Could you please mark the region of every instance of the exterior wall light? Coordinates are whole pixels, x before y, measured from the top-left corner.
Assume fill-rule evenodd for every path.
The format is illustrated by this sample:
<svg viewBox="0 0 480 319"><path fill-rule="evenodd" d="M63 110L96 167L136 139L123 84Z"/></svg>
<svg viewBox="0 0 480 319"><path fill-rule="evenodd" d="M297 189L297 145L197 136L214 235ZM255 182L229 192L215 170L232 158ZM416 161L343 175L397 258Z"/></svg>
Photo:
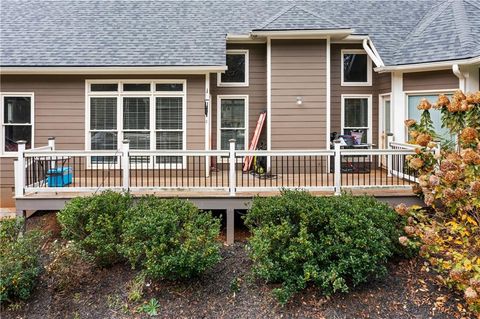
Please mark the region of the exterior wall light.
<svg viewBox="0 0 480 319"><path fill-rule="evenodd" d="M300 106L303 104L303 97L299 96L297 96L296 99L296 104Z"/></svg>

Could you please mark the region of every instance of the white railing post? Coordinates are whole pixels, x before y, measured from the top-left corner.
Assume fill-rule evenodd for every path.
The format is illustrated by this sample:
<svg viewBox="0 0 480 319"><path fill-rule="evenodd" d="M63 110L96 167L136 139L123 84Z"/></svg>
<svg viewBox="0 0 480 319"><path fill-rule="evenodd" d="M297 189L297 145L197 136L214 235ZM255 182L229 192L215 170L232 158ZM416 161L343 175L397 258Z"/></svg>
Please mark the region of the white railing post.
<svg viewBox="0 0 480 319"><path fill-rule="evenodd" d="M335 150L334 157L334 183L335 195L340 195L341 193L341 143L338 139L334 141L334 152Z"/></svg>
<svg viewBox="0 0 480 319"><path fill-rule="evenodd" d="M19 197L24 195L25 183L25 159L24 155L26 146L26 142L25 140L21 140L17 142L18 148L18 155L17 159L14 164L15 176L15 196Z"/></svg>
<svg viewBox="0 0 480 319"><path fill-rule="evenodd" d="M229 192L230 196L235 196L236 180L236 176L235 149L235 144L236 140L234 139L230 139L229 142Z"/></svg>
<svg viewBox="0 0 480 319"><path fill-rule="evenodd" d="M390 177L392 176L392 170L393 166L392 155L387 155L387 176ZM393 133L387 133L387 149L392 149L391 143L393 142Z"/></svg>
<svg viewBox="0 0 480 319"><path fill-rule="evenodd" d="M50 151L55 151L55 137L48 137L48 146L50 149ZM51 161L50 162L50 169L55 169L56 167L56 162L57 161L53 160Z"/></svg>
<svg viewBox="0 0 480 319"><path fill-rule="evenodd" d="M121 161L123 174L122 179L122 187L124 191L128 191L129 189L130 177L129 171L130 167L129 162L129 140L123 140L122 143L122 150Z"/></svg>

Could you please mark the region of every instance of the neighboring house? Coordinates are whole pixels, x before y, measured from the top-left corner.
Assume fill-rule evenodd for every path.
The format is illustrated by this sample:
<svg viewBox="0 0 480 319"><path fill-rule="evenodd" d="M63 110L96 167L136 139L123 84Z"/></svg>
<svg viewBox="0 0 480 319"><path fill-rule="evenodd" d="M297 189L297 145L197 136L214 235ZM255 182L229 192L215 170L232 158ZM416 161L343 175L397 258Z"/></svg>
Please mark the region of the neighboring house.
<svg viewBox="0 0 480 319"><path fill-rule="evenodd" d="M130 150L228 150L230 138L236 139L236 149L248 149L260 112L267 111L266 123L260 139L269 151L294 150L329 150L331 133L348 134L353 130L363 133L362 141L380 149L387 148L386 133L392 132L395 141L406 142L404 119L419 117L416 106L421 97L434 101L439 93L451 94L456 88L470 91L479 90L480 42L480 4L477 0L417 1L220 1L19 1L3 0L0 5L1 126L0 141L0 207L14 207L14 165L18 140L27 140L26 149L45 146L49 136L56 137L56 150L118 150L124 138L130 140ZM91 158L92 163L100 159L112 163L114 155ZM169 163L184 164L181 156L174 156ZM214 155L212 162L221 160Z"/></svg>

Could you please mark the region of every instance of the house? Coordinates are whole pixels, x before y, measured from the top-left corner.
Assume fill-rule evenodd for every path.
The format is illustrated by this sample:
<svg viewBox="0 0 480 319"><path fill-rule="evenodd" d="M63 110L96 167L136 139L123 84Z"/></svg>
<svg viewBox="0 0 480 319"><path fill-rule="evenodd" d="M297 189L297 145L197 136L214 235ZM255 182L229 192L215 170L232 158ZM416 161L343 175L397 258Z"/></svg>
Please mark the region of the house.
<svg viewBox="0 0 480 319"><path fill-rule="evenodd" d="M331 188L340 186L409 186L413 178L405 169L402 158L413 151L406 143L405 119L418 117L417 102L424 97L434 101L439 93L452 94L454 90L479 90L480 44L480 4L477 0L317 1L286 0L264 1L21 1L3 0L1 4L0 35L1 97L0 174L0 207L22 209L47 208L50 198L60 199L60 205L80 191L121 187L167 194L173 189L207 188L255 191L283 187ZM330 136L335 132L341 135L358 134L358 143L367 146L358 150L333 150ZM261 112L267 112L259 140L265 150L247 153ZM245 157L259 162L266 159L261 172L241 173ZM235 139L235 152L230 151L230 139ZM60 191L75 190L67 196ZM395 143L389 145L388 132ZM20 163L14 173L14 160ZM398 182L389 184L394 176Z"/></svg>

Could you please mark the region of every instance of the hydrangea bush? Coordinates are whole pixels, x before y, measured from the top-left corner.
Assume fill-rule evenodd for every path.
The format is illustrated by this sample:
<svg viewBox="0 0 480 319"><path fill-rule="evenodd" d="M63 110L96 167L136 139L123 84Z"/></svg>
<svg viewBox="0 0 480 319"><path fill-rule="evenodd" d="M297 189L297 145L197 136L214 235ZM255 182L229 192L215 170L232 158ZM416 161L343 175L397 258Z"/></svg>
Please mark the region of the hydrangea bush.
<svg viewBox="0 0 480 319"><path fill-rule="evenodd" d="M407 120L405 124L409 129L410 143L418 145L416 154L407 158L408 165L419 173L419 181L414 190L423 197L428 209L417 207L408 208L404 205L399 205L396 210L400 214L408 217L408 223L405 227L406 236L400 238L400 244L419 248L421 253L440 274L441 280L446 284L463 292L471 310L480 315L480 167L480 92L465 95L462 91L457 91L450 100L446 95L441 95L433 106L424 98L417 107L423 111L419 123L413 120ZM436 154L431 150L437 145L433 141L437 139L429 113L431 108L440 109L442 116L442 126L448 128L451 134L456 136L456 148L447 148Z"/></svg>

